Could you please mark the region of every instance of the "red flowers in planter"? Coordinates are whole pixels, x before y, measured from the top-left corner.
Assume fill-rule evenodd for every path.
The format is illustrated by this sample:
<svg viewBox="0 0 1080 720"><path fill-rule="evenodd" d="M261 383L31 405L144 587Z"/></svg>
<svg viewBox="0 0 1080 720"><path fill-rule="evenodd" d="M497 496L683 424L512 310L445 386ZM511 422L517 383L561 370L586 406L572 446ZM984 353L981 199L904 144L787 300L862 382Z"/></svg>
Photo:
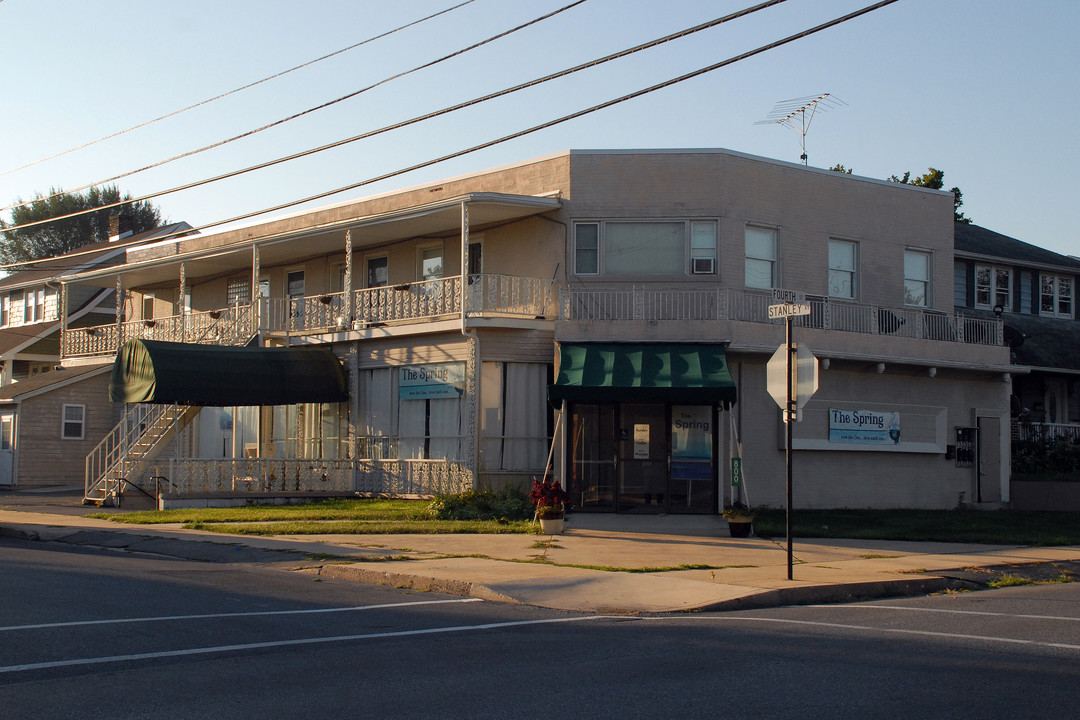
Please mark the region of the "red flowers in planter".
<svg viewBox="0 0 1080 720"><path fill-rule="evenodd" d="M533 486L528 499L537 507L537 511L543 516L551 516L555 513L561 516L570 497L556 479L539 479L533 478Z"/></svg>

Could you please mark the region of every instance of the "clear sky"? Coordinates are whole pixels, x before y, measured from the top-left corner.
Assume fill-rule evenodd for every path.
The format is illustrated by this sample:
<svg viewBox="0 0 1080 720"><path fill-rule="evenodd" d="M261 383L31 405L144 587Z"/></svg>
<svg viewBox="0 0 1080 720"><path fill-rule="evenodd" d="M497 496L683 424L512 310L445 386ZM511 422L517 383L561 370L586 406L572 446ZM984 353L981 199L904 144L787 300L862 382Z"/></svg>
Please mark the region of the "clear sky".
<svg viewBox="0 0 1080 720"><path fill-rule="evenodd" d="M979 225L1065 254L1080 254L1077 189L1080 49L1080 3L1073 0L902 0L861 18L663 90L515 140L310 204L314 207L533 158L566 149L716 147L798 162L799 133L776 125L760 125L778 101L829 92L844 103L815 116L806 138L810 165L825 168L841 162L859 175L883 179L910 170L916 176L931 166L945 170L945 186L963 189L966 214ZM0 115L0 173L205 100L447 8L462 0L94 0L0 0L2 104ZM285 164L153 200L167 219L200 226L366 180L494 139L704 67L870 4L872 0L790 0L784 4L658 48L472 108ZM345 138L529 80L742 9L750 0L590 0L506 38L249 138L116 181L122 191L141 196ZM258 86L84 149L0 176L0 207L55 187L69 189L126 172L264 125L381 81L568 4L572 0L475 0L460 9Z"/></svg>

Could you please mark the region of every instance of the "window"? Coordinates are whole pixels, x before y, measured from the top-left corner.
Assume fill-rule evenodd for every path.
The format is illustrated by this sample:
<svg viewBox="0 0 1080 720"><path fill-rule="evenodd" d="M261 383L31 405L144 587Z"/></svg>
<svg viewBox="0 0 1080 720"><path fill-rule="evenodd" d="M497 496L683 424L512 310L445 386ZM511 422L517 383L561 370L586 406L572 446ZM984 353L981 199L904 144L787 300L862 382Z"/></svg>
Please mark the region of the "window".
<svg viewBox="0 0 1080 720"><path fill-rule="evenodd" d="M420 249L420 262L421 280L427 280L436 279L442 277L443 273L443 248L441 244Z"/></svg>
<svg viewBox="0 0 1080 720"><path fill-rule="evenodd" d="M580 275L636 276L659 275L714 274L717 254L717 221L678 221L610 221L577 223L574 232L574 273Z"/></svg>
<svg viewBox="0 0 1080 720"><path fill-rule="evenodd" d="M769 289L775 287L776 277L776 265L777 253L776 248L777 230L747 226L745 233L745 285L749 288L756 288Z"/></svg>
<svg viewBox="0 0 1080 720"><path fill-rule="evenodd" d="M1062 276L1043 274L1040 277L1040 314L1068 317L1072 317L1073 311L1072 300L1073 278L1069 276Z"/></svg>
<svg viewBox="0 0 1080 720"><path fill-rule="evenodd" d="M44 320L44 289L38 289L25 292L25 314L26 322L38 322Z"/></svg>
<svg viewBox="0 0 1080 720"><path fill-rule="evenodd" d="M10 306L11 297L5 294L0 302L0 326L8 326L11 320L10 315L11 304Z"/></svg>
<svg viewBox="0 0 1080 720"><path fill-rule="evenodd" d="M588 223L575 225L575 273L581 275L594 275L599 273L599 224L595 223Z"/></svg>
<svg viewBox="0 0 1080 720"><path fill-rule="evenodd" d="M905 250L904 261L905 305L927 307L930 300L930 253L916 250Z"/></svg>
<svg viewBox="0 0 1080 720"><path fill-rule="evenodd" d="M367 258L367 288L385 287L388 283L388 260L387 256L380 256Z"/></svg>
<svg viewBox="0 0 1080 720"><path fill-rule="evenodd" d="M85 413L86 409L84 405L64 404L61 437L63 439L76 439L80 440L84 438Z"/></svg>
<svg viewBox="0 0 1080 720"><path fill-rule="evenodd" d="M155 296L154 294L145 294L142 298L142 320L153 320L155 316L154 314Z"/></svg>
<svg viewBox="0 0 1080 720"><path fill-rule="evenodd" d="M246 305L251 301L250 289L250 277L242 276L238 277L229 278L227 282L227 289L226 306L232 306L240 304Z"/></svg>
<svg viewBox="0 0 1080 720"><path fill-rule="evenodd" d="M1012 274L1010 268L976 264L975 269L975 307L992 308L999 305L1007 309L1011 308L1011 278Z"/></svg>
<svg viewBox="0 0 1080 720"><path fill-rule="evenodd" d="M828 278L829 286L829 297L833 298L855 300L857 288L856 281L856 243L848 241L830 239L828 246L829 274Z"/></svg>
<svg viewBox="0 0 1080 720"><path fill-rule="evenodd" d="M305 292L305 278L303 270L287 272L286 284L287 295L291 309L291 315L294 319L303 317L304 305L303 300Z"/></svg>
<svg viewBox="0 0 1080 720"><path fill-rule="evenodd" d="M700 221L690 222L691 250L691 266L690 270L692 274L716 274L717 247L717 224L713 221L704 222Z"/></svg>

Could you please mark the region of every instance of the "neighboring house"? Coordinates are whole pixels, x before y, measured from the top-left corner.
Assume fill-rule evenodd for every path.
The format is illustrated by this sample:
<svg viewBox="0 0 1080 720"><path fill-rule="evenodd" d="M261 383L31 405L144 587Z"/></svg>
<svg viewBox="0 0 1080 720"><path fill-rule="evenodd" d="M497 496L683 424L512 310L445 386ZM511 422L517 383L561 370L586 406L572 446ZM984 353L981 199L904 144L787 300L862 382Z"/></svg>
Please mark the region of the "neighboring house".
<svg viewBox="0 0 1080 720"><path fill-rule="evenodd" d="M119 288L124 321L64 330L63 363L116 360L110 393L130 406L124 426L146 429L139 441L110 441L120 455L90 458L89 497L107 499L121 479L142 484L151 475L163 477L172 495L313 492L428 493L521 482L552 467L582 511L714 513L731 499L730 468L739 457L750 503L782 507L785 501L785 433L780 411L767 392L767 360L785 340L784 321L770 319L769 307L785 296L803 300L812 312L795 320L794 339L821 359L820 386L793 428L795 503L798 507L950 507L1008 502L1010 389L1016 373L999 319L953 308L953 199L950 193L819 170L724 150L629 150L568 152L208 235L174 239L127 249L125 264L63 276L64 288Z"/></svg>
<svg viewBox="0 0 1080 720"><path fill-rule="evenodd" d="M1080 324L1077 320L1077 281L1080 276L1080 259L1061 255L975 225L957 223L955 227L954 303L957 309L984 317L1000 317L1004 323L1004 338L1011 351L1012 363L1030 370L1013 379L1012 414L1015 438L1024 440L1037 435L1080 437Z"/></svg>
<svg viewBox="0 0 1080 720"><path fill-rule="evenodd" d="M192 229L185 223L175 223L135 235L128 233L105 242L86 245L71 253L31 264L0 279L0 398L9 403L1 412L9 450L23 459L9 476L0 475L0 484L27 486L35 485L82 482L88 441L91 449L104 433L100 424L91 423L87 426L90 436L78 438L78 442L57 442L58 435L51 431L38 433L44 426L60 428L59 407L50 407L48 417L26 417L27 412L36 413L51 391L50 384L66 388L65 393L79 395L80 391L69 388L73 375L85 382L89 378L82 373L53 373L61 364L61 339L64 328L98 326L116 319L115 288L64 287L55 278L61 275L91 270L122 262L127 248ZM98 392L81 398L86 417L110 418L106 427L111 428L117 421L118 411L98 388ZM51 465L57 468L56 476L44 471ZM22 403L24 397L36 398L33 403ZM18 467L35 469L18 473ZM19 412L25 416L20 421L16 416Z"/></svg>

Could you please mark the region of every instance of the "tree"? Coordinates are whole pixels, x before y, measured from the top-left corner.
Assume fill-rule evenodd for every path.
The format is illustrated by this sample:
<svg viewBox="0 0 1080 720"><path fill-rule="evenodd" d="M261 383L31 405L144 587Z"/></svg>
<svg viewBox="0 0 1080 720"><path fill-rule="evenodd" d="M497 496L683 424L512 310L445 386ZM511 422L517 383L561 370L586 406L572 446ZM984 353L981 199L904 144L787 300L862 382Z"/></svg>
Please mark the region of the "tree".
<svg viewBox="0 0 1080 720"><path fill-rule="evenodd" d="M852 174L853 170L845 167L842 163L838 163L834 166L827 169L831 171L836 172L843 174Z"/></svg>
<svg viewBox="0 0 1080 720"><path fill-rule="evenodd" d="M66 254L86 244L107 241L110 235L110 216L119 213L119 231L138 233L158 227L162 224L160 210L147 201L131 202L115 207L31 227L11 230L5 228L23 225L130 200L131 194L122 195L116 186L94 187L83 193L65 193L57 188L44 195L37 193L31 203L22 206L22 199L16 200L20 205L12 209L10 223L0 222L3 239L0 243L0 260L7 265Z"/></svg>
<svg viewBox="0 0 1080 720"><path fill-rule="evenodd" d="M910 184L931 189L944 189L944 171L930 167L926 173L912 180L910 171L905 172L902 178L893 174L889 179L890 181L902 184ZM954 196L954 221L969 224L973 221L964 215L959 209L963 204L962 193L959 187L954 187L950 190Z"/></svg>

